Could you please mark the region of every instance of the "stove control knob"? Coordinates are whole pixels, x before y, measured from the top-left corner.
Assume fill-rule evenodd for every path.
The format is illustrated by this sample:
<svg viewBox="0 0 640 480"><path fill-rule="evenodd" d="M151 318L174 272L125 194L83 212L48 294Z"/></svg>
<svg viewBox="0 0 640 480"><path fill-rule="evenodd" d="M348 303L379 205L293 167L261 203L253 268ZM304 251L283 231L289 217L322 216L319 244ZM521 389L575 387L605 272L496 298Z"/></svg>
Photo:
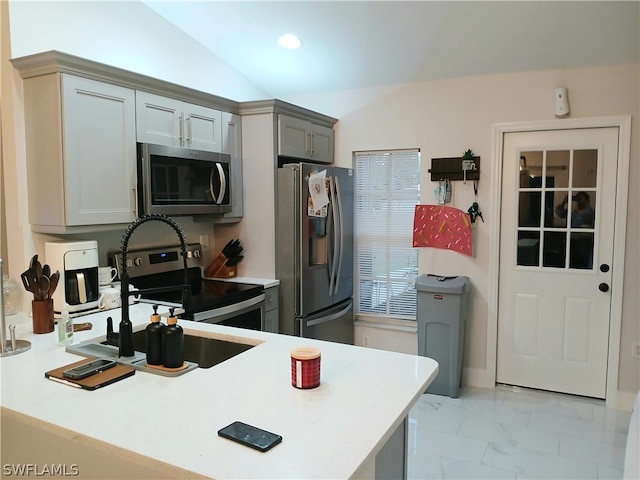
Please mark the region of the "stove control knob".
<svg viewBox="0 0 640 480"><path fill-rule="evenodd" d="M198 258L200 258L201 254L200 250L198 249L197 249L193 251L193 257Z"/></svg>
<svg viewBox="0 0 640 480"><path fill-rule="evenodd" d="M142 258L140 257L138 257L134 259L134 265L137 266L141 266L142 264Z"/></svg>

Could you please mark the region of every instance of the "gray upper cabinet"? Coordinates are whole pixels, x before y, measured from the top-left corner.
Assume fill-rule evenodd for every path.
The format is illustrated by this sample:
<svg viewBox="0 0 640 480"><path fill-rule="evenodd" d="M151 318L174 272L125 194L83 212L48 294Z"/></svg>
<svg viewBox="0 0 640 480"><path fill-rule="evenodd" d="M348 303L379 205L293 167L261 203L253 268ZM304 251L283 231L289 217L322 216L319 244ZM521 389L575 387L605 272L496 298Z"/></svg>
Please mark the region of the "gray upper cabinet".
<svg viewBox="0 0 640 480"><path fill-rule="evenodd" d="M292 157L311 161L319 163L333 163L334 159L334 133L332 128L320 125L304 120L286 115L278 114L278 154L282 156Z"/></svg>
<svg viewBox="0 0 640 480"><path fill-rule="evenodd" d="M232 156L233 211L218 218L222 222L238 222L243 216L241 118L233 113L239 112L239 103L234 101L64 53L51 50L10 60L23 79L29 209L29 220L33 231L56 234L81 233L122 228L137 218L137 142L181 147L214 152L227 152Z"/></svg>
<svg viewBox="0 0 640 480"><path fill-rule="evenodd" d="M136 120L137 142L188 148L205 151L222 152L222 127L221 111L142 91L136 91Z"/></svg>
<svg viewBox="0 0 640 480"><path fill-rule="evenodd" d="M226 112L222 112L222 153L230 154L231 160L231 168L232 186L231 195L232 211L213 218L213 223L234 223L240 221L243 216L243 170L242 147L242 120L240 116Z"/></svg>
<svg viewBox="0 0 640 480"><path fill-rule="evenodd" d="M114 225L132 222L136 218L135 207L136 169L135 95L132 89L66 74L52 73L24 79L25 128L29 203L29 219L34 231L46 233L70 233L108 228Z"/></svg>

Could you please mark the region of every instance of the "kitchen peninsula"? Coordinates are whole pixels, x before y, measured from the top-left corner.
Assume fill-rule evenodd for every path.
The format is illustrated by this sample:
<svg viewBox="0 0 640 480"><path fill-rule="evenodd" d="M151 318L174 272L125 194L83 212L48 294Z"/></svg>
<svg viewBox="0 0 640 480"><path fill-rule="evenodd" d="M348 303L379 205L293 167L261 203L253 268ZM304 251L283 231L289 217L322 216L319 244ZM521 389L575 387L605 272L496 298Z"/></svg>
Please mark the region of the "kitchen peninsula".
<svg viewBox="0 0 640 480"><path fill-rule="evenodd" d="M44 372L82 359L56 345L55 334L32 335L30 316L19 314L7 318L7 324L16 323L16 337L32 341L31 351L0 359L2 382L2 465L32 464L37 468L63 464L69 470L75 465L79 478L368 478L389 476L389 466L403 468L406 477L406 415L437 373L437 363L428 358L215 325L181 321L185 333L229 339L256 346L209 369L200 368L174 378L138 371L131 377L92 392L66 386L44 379ZM297 390L290 383L290 350L305 345L321 349L321 385L314 390ZM237 420L283 435L283 442L264 454L217 436L217 430ZM105 335L107 315L119 324L119 309L83 316L81 322L91 321L94 329L75 334L75 343ZM150 304L131 305L131 317L136 331L145 327L151 312Z"/></svg>

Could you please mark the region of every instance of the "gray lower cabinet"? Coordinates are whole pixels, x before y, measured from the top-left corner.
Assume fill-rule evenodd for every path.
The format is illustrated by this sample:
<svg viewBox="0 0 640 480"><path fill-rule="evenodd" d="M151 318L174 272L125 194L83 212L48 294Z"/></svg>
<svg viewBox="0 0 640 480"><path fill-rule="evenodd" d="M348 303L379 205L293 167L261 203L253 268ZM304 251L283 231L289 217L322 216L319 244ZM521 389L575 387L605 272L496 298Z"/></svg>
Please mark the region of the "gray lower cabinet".
<svg viewBox="0 0 640 480"><path fill-rule="evenodd" d="M265 331L273 333L279 333L279 292L279 286L274 286L265 289L265 297L266 295L265 304Z"/></svg>

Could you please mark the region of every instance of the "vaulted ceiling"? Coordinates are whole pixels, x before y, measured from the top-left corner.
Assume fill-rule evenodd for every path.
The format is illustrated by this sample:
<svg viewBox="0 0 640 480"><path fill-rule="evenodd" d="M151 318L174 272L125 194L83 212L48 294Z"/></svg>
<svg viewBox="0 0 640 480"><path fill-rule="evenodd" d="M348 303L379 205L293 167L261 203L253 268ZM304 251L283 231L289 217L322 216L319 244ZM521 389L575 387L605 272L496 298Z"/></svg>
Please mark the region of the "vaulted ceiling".
<svg viewBox="0 0 640 480"><path fill-rule="evenodd" d="M638 63L640 59L640 1L500 1L496 2L428 1L148 1L143 2L275 97L287 95L360 88L482 74ZM283 50L275 42L282 33L295 33L304 42L299 50Z"/></svg>

